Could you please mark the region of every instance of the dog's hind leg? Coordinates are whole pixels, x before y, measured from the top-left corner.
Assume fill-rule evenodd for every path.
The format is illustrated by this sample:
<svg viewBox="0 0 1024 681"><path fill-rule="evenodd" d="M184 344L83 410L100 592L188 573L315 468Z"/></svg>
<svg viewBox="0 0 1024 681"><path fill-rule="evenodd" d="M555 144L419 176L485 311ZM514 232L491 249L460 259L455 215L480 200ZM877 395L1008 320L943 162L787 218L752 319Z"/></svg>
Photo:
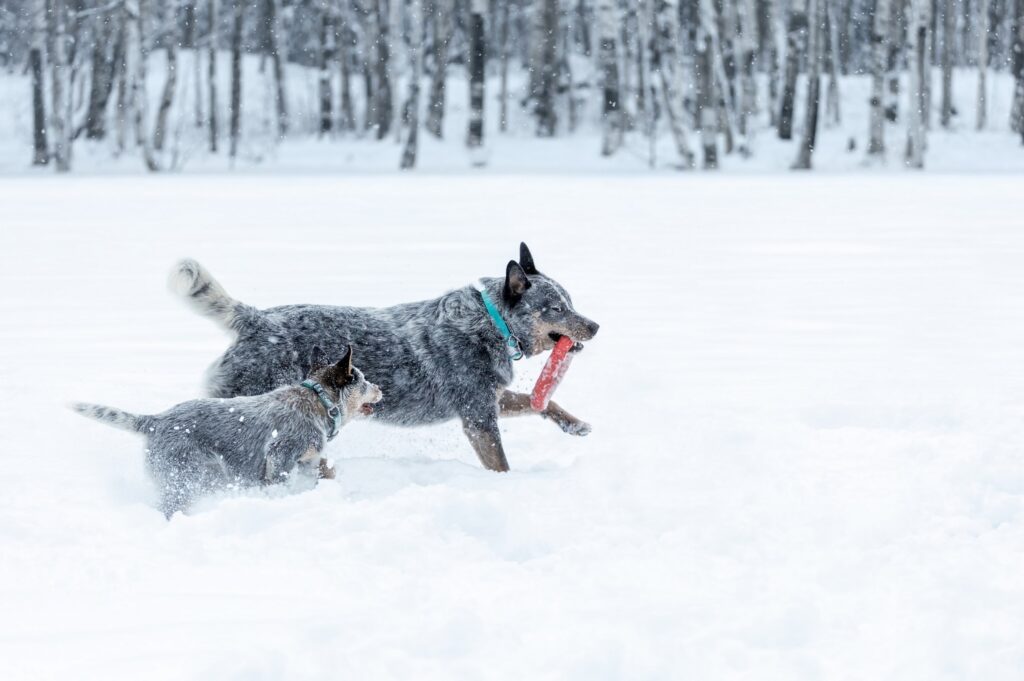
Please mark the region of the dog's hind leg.
<svg viewBox="0 0 1024 681"><path fill-rule="evenodd" d="M582 436L588 435L591 431L591 426L568 412L552 400L548 405L539 415L554 422L565 432L573 435ZM530 395L504 390L499 397L499 408L501 417L509 417L530 414L538 414L532 408L530 402Z"/></svg>
<svg viewBox="0 0 1024 681"><path fill-rule="evenodd" d="M489 470L500 472L507 472L509 468L503 447L498 427L496 414L490 414L484 417L462 416L463 429L483 466Z"/></svg>

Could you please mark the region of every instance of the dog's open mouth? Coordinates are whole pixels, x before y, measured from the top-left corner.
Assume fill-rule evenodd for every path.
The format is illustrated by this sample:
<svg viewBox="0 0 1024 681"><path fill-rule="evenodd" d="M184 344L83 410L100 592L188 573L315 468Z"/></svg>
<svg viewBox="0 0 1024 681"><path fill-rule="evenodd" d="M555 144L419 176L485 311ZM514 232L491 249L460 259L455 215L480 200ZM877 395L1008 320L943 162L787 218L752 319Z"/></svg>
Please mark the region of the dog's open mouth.
<svg viewBox="0 0 1024 681"><path fill-rule="evenodd" d="M373 414L374 408L372 403L365 403L360 407L360 411L364 416L369 416Z"/></svg>
<svg viewBox="0 0 1024 681"><path fill-rule="evenodd" d="M560 341L563 335L556 332L552 332L548 334L550 339L556 343ZM574 341L574 345L570 350L570 352L577 352L583 349L583 344L578 341Z"/></svg>

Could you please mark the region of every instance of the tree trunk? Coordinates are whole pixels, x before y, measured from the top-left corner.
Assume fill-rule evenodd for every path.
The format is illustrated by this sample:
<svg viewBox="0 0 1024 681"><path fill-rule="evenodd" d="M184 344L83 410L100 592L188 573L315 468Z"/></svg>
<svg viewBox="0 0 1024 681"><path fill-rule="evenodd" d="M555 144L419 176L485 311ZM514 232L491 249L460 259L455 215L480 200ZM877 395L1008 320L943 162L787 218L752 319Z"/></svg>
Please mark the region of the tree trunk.
<svg viewBox="0 0 1024 681"><path fill-rule="evenodd" d="M218 149L218 113L217 80L218 5L218 0L209 0L209 21L208 70L209 104L209 148L212 153L216 153Z"/></svg>
<svg viewBox="0 0 1024 681"><path fill-rule="evenodd" d="M167 72L153 136L153 146L156 151L162 151L165 143L168 116L175 96L177 81L177 54L178 50L177 29L177 0L169 0L165 25L168 36L166 49L167 55Z"/></svg>
<svg viewBox="0 0 1024 681"><path fill-rule="evenodd" d="M601 78L602 106L602 156L612 156L622 144L624 129L620 104L619 72L617 48L617 36L619 23L618 9L614 0L598 0L596 11L597 15L599 50L598 55L598 66Z"/></svg>
<svg viewBox="0 0 1024 681"><path fill-rule="evenodd" d="M944 0L944 19L942 52L941 56L942 66L942 93L940 122L943 128L949 128L951 124L953 115L952 86L955 33L956 29L956 17L953 0Z"/></svg>
<svg viewBox="0 0 1024 681"><path fill-rule="evenodd" d="M243 0L235 0L233 11L233 27L231 43L231 82L230 105L230 139L229 156L233 161L237 156L240 136L242 97L242 43L244 27L244 5Z"/></svg>
<svg viewBox="0 0 1024 681"><path fill-rule="evenodd" d="M803 133L796 161L793 166L794 169L812 169L812 155L815 148L820 104L820 78L822 50L823 5L828 0L809 0L809 29L807 53L808 72L807 77L808 83Z"/></svg>
<svg viewBox="0 0 1024 681"><path fill-rule="evenodd" d="M91 50L91 78L87 110L84 126L87 139L102 139L106 132L106 111L113 86L115 64L123 58L123 42L121 33L113 48L113 58L110 57L110 41L114 24L104 15L97 14L93 23L94 41Z"/></svg>
<svg viewBox="0 0 1024 681"><path fill-rule="evenodd" d="M793 0L790 7L787 25L787 45L784 81L781 99L778 132L780 139L788 140L792 138L792 133L794 106L797 79L801 54L805 52L807 37L808 18L807 16L808 0Z"/></svg>
<svg viewBox="0 0 1024 681"><path fill-rule="evenodd" d="M769 124L774 127L778 126L779 111L780 103L779 99L780 69L777 28L777 20L778 10L777 0L764 0L764 40L767 44L768 93Z"/></svg>
<svg viewBox="0 0 1024 681"><path fill-rule="evenodd" d="M375 47L374 94L374 122L376 129L376 137L379 141L387 136L391 128L393 115L392 94L390 80L390 23L387 0L371 0L375 14L374 21L377 32Z"/></svg>
<svg viewBox="0 0 1024 681"><path fill-rule="evenodd" d="M351 28L353 16L350 0L342 0L342 19L339 33L340 93L338 126L341 131L348 131L355 130L356 126L351 89L351 50L355 34Z"/></svg>
<svg viewBox="0 0 1024 681"><path fill-rule="evenodd" d="M905 28L907 19L906 13L908 0L890 0L890 13L888 47L886 66L887 89L885 107L885 120L894 123L898 121L900 81L900 66L906 40L906 32Z"/></svg>
<svg viewBox="0 0 1024 681"><path fill-rule="evenodd" d="M679 13L676 0L664 0L656 5L654 46L652 64L656 65L669 126L683 168L694 168L694 155L690 148L682 113L682 81L680 64L677 49L679 42Z"/></svg>
<svg viewBox="0 0 1024 681"><path fill-rule="evenodd" d="M555 93L557 76L558 0L539 0L535 8L540 14L535 23L536 29L533 39L538 41L540 53L539 74L535 96L535 113L537 120L537 136L542 137L552 137L556 134L557 116L555 105Z"/></svg>
<svg viewBox="0 0 1024 681"><path fill-rule="evenodd" d="M322 135L331 132L333 122L333 95L331 87L330 66L334 59L336 46L334 24L329 9L321 7L320 18L319 45L320 49L319 60L319 80L318 84L320 107L320 121L319 130Z"/></svg>
<svg viewBox="0 0 1024 681"><path fill-rule="evenodd" d="M1013 20L1011 22L1011 50L1012 54L1011 69L1014 79L1014 92L1012 105L1010 127L1015 132L1020 133L1024 143L1024 0L1014 0Z"/></svg>
<svg viewBox="0 0 1024 681"><path fill-rule="evenodd" d="M470 111L467 140L467 144L470 149L480 148L483 144L484 126L485 63L486 53L484 26L484 15L487 9L487 0L470 0L469 51L470 103Z"/></svg>
<svg viewBox="0 0 1024 681"><path fill-rule="evenodd" d="M718 168L717 153L717 120L714 102L714 72L713 59L714 42L713 38L714 10L711 0L699 0L699 25L696 48L697 52L695 62L697 91L696 95L697 117L703 153L703 168L714 169Z"/></svg>
<svg viewBox="0 0 1024 681"><path fill-rule="evenodd" d="M509 64L511 57L511 27L510 10L511 0L507 0L501 3L501 44L499 98L499 128L501 132L506 132L508 128L508 80Z"/></svg>
<svg viewBox="0 0 1024 681"><path fill-rule="evenodd" d="M57 172L66 172L70 171L71 153L71 90L70 65L68 61L68 48L67 9L64 0L51 0L50 7L52 36L50 41L51 69L51 108L50 117L53 145L52 154Z"/></svg>
<svg viewBox="0 0 1024 681"><path fill-rule="evenodd" d="M409 16L409 29L411 36L409 43L410 78L408 100L405 106L408 130L400 165L401 169L413 169L417 161L420 100L420 83L422 76L422 45L423 41L420 0L412 0L408 6Z"/></svg>
<svg viewBox="0 0 1024 681"><path fill-rule="evenodd" d="M826 98L826 112L825 117L827 126L839 125L841 116L838 71L838 34L837 19L833 0L821 0L824 4L825 20L825 32L823 36L823 41L827 45L823 52L827 55L826 64L828 71L828 82Z"/></svg>
<svg viewBox="0 0 1024 681"><path fill-rule="evenodd" d="M47 137L47 124L45 108L44 57L46 30L45 26L46 14L46 0L36 0L31 7L32 13L32 33L29 60L32 77L33 133L33 165L46 165L49 161L49 155Z"/></svg>
<svg viewBox="0 0 1024 681"><path fill-rule="evenodd" d="M284 32L281 16L280 0L264 0L264 18L267 30L266 53L270 58L272 64L275 89L275 99L278 137L283 138L287 133L289 126L289 121L284 68L285 56L282 56L281 40Z"/></svg>
<svg viewBox="0 0 1024 681"><path fill-rule="evenodd" d="M912 0L912 17L910 34L912 41L911 48L910 77L908 111L908 139L905 157L908 167L923 168L925 143L925 110L927 106L926 85L926 72L929 68L928 40L930 0Z"/></svg>
<svg viewBox="0 0 1024 681"><path fill-rule="evenodd" d="M891 37L889 24L891 17L889 0L876 0L871 33L871 66L872 88L870 101L869 136L867 155L883 157L885 152L884 135L885 113L884 101L885 93L885 78L887 70L888 50L887 40Z"/></svg>
<svg viewBox="0 0 1024 681"><path fill-rule="evenodd" d="M432 135L439 139L443 138L443 126L446 104L446 80L449 45L451 39L453 18L452 0L435 0L434 5L435 10L434 15L433 54L434 68L431 80L425 129ZM507 2L504 9L507 13Z"/></svg>
<svg viewBox="0 0 1024 681"><path fill-rule="evenodd" d="M755 70L755 63L758 45L758 35L756 17L756 6L754 0L739 0L737 7L737 15L740 28L739 47L739 66L740 98L738 116L738 130L743 139L741 146L742 153L749 154L751 146L750 139L752 135L753 123L751 119L756 115L757 103L757 88Z"/></svg>
<svg viewBox="0 0 1024 681"><path fill-rule="evenodd" d="M988 18L989 0L980 0L978 20L980 27L978 34L978 84L976 118L976 130L983 130L987 124L987 104L986 100L987 92L987 71L988 63L989 27Z"/></svg>

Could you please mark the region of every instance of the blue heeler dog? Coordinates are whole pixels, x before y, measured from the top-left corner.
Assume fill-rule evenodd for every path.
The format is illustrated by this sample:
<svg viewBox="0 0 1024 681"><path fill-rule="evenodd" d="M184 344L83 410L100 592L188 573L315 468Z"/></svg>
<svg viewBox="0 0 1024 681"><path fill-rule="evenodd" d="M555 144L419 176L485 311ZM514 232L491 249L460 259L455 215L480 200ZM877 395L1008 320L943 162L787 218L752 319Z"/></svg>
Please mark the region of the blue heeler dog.
<svg viewBox="0 0 1024 681"><path fill-rule="evenodd" d="M592 339L600 325L575 312L568 292L553 279L539 272L527 245L521 244L519 261L509 261L504 278L481 278L481 289L469 285L431 300L378 309L316 305L289 305L262 310L236 301L194 260L183 261L172 274L172 287L200 311L238 334L234 343L208 371L208 392L213 396L256 395L299 380L309 368L306 359L314 344L334 353L351 344L360 349L360 363L368 378L381 386L385 396L375 411L375 419L406 426L436 423L457 417L484 467L496 471L509 470L498 427L498 417L532 413L528 395L506 390L513 377L512 360L550 350L563 334L578 342ZM552 420L568 434L587 435L591 427L552 402L541 415Z"/></svg>
<svg viewBox="0 0 1024 681"><path fill-rule="evenodd" d="M158 415L137 415L113 408L88 404L72 405L79 413L147 437L147 465L161 492L161 509L167 517L188 507L197 496L229 486L252 486L284 482L296 469L304 475L334 478L334 471L320 455L327 440L332 438L343 425L358 415L369 415L382 396L379 387L367 381L360 370L353 367L351 347L340 362L329 364L318 346L310 352L310 377L299 385L281 387L266 394L228 399L201 399L181 403Z"/></svg>

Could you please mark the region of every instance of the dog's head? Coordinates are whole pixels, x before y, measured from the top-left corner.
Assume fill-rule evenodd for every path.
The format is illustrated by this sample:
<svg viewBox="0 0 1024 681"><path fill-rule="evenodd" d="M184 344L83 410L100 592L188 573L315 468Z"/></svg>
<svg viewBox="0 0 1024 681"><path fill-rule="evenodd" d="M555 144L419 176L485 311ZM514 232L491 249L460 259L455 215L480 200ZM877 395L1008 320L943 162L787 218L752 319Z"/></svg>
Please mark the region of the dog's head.
<svg viewBox="0 0 1024 681"><path fill-rule="evenodd" d="M568 292L554 279L539 272L527 244L521 243L519 262L513 260L508 263L502 294L510 326L519 336L523 351L529 356L551 349L562 336L567 336L577 342L577 348L582 347L579 342L593 339L599 328L599 324L578 313L574 308Z"/></svg>
<svg viewBox="0 0 1024 681"><path fill-rule="evenodd" d="M308 378L320 383L342 410L344 423L358 416L370 416L373 412L373 405L382 399L382 392L378 386L367 381L361 371L353 365L353 351L350 345L341 360L333 364L328 361L322 350L314 346L311 357L311 368Z"/></svg>

